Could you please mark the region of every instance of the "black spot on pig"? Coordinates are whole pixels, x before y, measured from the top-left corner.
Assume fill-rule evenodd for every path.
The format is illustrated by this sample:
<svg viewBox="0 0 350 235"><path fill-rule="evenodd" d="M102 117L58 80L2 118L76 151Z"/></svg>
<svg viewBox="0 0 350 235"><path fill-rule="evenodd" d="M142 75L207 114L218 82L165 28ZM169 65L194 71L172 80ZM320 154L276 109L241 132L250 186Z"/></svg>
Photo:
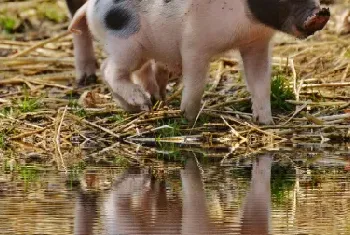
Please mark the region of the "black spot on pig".
<svg viewBox="0 0 350 235"><path fill-rule="evenodd" d="M128 12L127 10L119 8L114 8L107 12L105 19L105 22L108 29L116 30L120 30L126 27L128 24L130 20L131 16Z"/></svg>
<svg viewBox="0 0 350 235"><path fill-rule="evenodd" d="M118 4L127 0L113 0L114 5L115 4Z"/></svg>
<svg viewBox="0 0 350 235"><path fill-rule="evenodd" d="M128 37L138 31L140 27L139 18L138 16L127 9L120 7L116 7L111 9L106 13L104 21L106 28L113 31L117 36L122 37Z"/></svg>

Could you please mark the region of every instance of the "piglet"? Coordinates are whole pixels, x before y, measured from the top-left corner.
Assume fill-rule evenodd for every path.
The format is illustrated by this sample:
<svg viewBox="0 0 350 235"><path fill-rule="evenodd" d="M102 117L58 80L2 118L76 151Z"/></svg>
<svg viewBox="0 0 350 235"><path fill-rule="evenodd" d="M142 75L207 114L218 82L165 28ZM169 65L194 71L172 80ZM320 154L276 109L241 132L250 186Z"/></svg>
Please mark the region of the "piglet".
<svg viewBox="0 0 350 235"><path fill-rule="evenodd" d="M103 78L112 91L115 97L124 108L136 111L152 104L143 87L132 82L130 76L132 72L138 70L150 60L155 60L157 64L165 65L171 71L182 72L184 88L182 94L181 109L187 119L191 122L195 120L199 112L210 60L215 56L231 49L238 49L242 57L245 73L245 77L248 89L251 93L253 116L255 120L263 124L273 123L270 104L271 44L271 38L277 30L284 32L299 38L305 38L322 29L329 20L330 14L328 9L321 9L319 0L169 0L89 0L75 13L70 26L70 31L85 30L80 22L86 21L91 32L103 45L108 55L108 75Z"/></svg>

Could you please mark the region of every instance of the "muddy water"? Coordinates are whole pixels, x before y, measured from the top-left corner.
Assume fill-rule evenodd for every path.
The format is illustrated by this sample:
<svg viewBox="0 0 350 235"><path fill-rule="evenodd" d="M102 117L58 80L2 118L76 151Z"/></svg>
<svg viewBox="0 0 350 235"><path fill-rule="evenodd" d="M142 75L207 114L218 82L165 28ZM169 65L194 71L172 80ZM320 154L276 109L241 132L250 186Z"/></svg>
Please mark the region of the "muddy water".
<svg viewBox="0 0 350 235"><path fill-rule="evenodd" d="M0 172L0 234L79 234L83 235L96 234L259 234L350 234L350 156L335 156L331 154L320 154L302 158L289 154L273 154L267 153L248 158L233 159L225 164L217 160L211 160L191 154L184 155L177 164L160 164L142 167L117 163L114 167L104 167L83 165L72 168L68 174L39 165L31 166L17 166L11 169L9 163L3 163Z"/></svg>

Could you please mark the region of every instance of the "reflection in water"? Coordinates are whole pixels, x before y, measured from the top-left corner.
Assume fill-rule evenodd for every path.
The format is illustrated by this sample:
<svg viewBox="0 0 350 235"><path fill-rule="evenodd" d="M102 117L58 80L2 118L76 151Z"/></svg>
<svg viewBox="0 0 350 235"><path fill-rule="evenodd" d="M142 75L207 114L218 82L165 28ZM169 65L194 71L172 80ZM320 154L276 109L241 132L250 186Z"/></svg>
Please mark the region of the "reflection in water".
<svg viewBox="0 0 350 235"><path fill-rule="evenodd" d="M198 163L196 157L184 155L185 160L180 169L174 164L161 169L141 167L120 168L98 167L89 167L68 177L64 174L35 167L23 167L12 172L4 166L0 167L0 234L23 235L34 234L57 235L87 235L91 234L106 235L129 234L251 234L265 235L292 234L350 234L350 175L347 167L349 158L340 156L330 156L324 157L316 155L305 158L294 156L297 160L277 154L274 158L267 153L253 158L232 159L232 165L224 167L203 158ZM77 178L81 179L81 183L76 187Z"/></svg>
<svg viewBox="0 0 350 235"><path fill-rule="evenodd" d="M93 231L94 222L97 218L97 210L98 212L97 199L98 197L96 193L86 193L81 191L76 199L76 202L74 210L76 214L75 213L74 220L74 234L78 234L82 235L84 234L88 235L90 234L94 234Z"/></svg>
<svg viewBox="0 0 350 235"><path fill-rule="evenodd" d="M253 163L252 175L250 188L245 199L245 204L242 221L242 225L241 234L257 234L264 235L269 234L270 226L271 193L270 184L271 174L272 158L269 154L265 154L255 159Z"/></svg>
<svg viewBox="0 0 350 235"><path fill-rule="evenodd" d="M103 219L104 230L106 234L190 234L226 234L233 233L225 225L210 218L202 174L195 158L188 158L181 173L182 193L181 198L167 193L167 182L155 179L149 172L144 172L140 170L130 169L117 179L111 191L103 200L100 215ZM268 155L263 155L254 160L250 188L246 196L241 221L241 234L269 234L270 206L270 182L272 158ZM75 235L82 235L93 234L94 221L98 215L96 205L97 197L80 192L75 213Z"/></svg>

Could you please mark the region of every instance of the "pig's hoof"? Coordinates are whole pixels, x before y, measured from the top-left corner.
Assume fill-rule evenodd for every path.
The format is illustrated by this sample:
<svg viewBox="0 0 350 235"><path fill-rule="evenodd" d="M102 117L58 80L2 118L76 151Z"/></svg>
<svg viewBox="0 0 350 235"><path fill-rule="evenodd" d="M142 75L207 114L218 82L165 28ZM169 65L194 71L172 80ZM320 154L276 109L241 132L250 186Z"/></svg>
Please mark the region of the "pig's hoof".
<svg viewBox="0 0 350 235"><path fill-rule="evenodd" d="M97 76L94 74L90 74L92 75L85 75L81 77L81 78L77 80L77 85L79 88L95 84L97 83Z"/></svg>
<svg viewBox="0 0 350 235"><path fill-rule="evenodd" d="M150 98L147 94L142 88L138 86L134 86L132 89L131 93L127 96L126 100L129 105L138 106L143 107L141 106L148 105L152 105L151 99Z"/></svg>
<svg viewBox="0 0 350 235"><path fill-rule="evenodd" d="M124 94L125 95L119 95L119 94L114 92L113 95L116 100L117 98L117 100L124 110L131 112L150 111L152 107L152 103L150 98L147 94L141 87L137 85L133 85L131 89L127 89L127 91L121 91L120 94Z"/></svg>
<svg viewBox="0 0 350 235"><path fill-rule="evenodd" d="M160 94L159 96L159 92L154 92L156 93L151 94L153 93L150 94L152 103L154 104L158 101L162 100Z"/></svg>
<svg viewBox="0 0 350 235"><path fill-rule="evenodd" d="M151 96L151 101L152 105L154 105L161 99L156 98L155 96Z"/></svg>
<svg viewBox="0 0 350 235"><path fill-rule="evenodd" d="M181 112L183 116L187 119L188 123L189 126L195 125L194 124L198 114L198 111L197 111L193 109L191 109L181 108Z"/></svg>
<svg viewBox="0 0 350 235"><path fill-rule="evenodd" d="M97 82L97 80L96 71L98 67L98 64L95 58L87 58L83 60L77 60L76 63L76 85L79 87L83 87L98 83Z"/></svg>
<svg viewBox="0 0 350 235"><path fill-rule="evenodd" d="M257 115L253 115L253 122L258 124L267 125L275 125L274 121L273 120L272 116L264 116L266 117L262 116L260 117Z"/></svg>

